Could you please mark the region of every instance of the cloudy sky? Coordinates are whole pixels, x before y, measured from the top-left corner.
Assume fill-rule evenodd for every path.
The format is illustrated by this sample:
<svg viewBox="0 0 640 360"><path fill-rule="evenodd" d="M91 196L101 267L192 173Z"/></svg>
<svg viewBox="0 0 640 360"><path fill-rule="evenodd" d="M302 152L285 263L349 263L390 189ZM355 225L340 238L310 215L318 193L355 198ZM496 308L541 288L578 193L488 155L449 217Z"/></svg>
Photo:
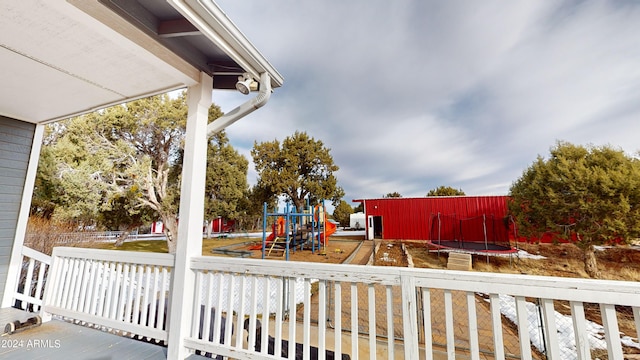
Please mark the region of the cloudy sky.
<svg viewBox="0 0 640 360"><path fill-rule="evenodd" d="M462 189L468 195L503 195L539 154L545 156L558 139L578 144L611 145L634 155L640 150L640 1L524 1L326 0L217 0L218 4L284 77L284 86L276 90L268 104L226 130L234 146L249 159L254 141L282 140L299 129L327 145L340 169L335 175L346 193L345 200L380 197L396 190L405 197L420 196L441 185ZM214 92L214 101L227 112L248 99L232 92ZM250 164L249 182L255 183L255 172Z"/></svg>

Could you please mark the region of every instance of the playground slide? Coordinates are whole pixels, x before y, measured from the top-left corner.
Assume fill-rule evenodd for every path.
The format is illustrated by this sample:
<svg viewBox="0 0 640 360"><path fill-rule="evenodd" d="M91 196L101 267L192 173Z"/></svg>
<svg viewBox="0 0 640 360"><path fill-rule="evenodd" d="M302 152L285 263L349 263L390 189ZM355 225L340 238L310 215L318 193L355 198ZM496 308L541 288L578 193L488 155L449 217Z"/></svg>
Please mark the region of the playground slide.
<svg viewBox="0 0 640 360"><path fill-rule="evenodd" d="M330 222L328 221L324 223L325 228L325 232L320 233L320 238L323 243L323 245L327 245L329 236L330 236L335 233L337 228L335 223ZM326 237L325 239L325 234L326 232Z"/></svg>
<svg viewBox="0 0 640 360"><path fill-rule="evenodd" d="M265 240L266 245L269 246L272 241L277 237L281 237L286 236L285 230L285 226L286 220L282 217L278 217L278 218L275 224L274 223L272 228L273 232L268 235ZM248 249L254 250L258 250L262 249L262 245L254 245Z"/></svg>
<svg viewBox="0 0 640 360"><path fill-rule="evenodd" d="M265 246L270 246L271 242L275 240L277 236L278 237L282 237L286 236L285 229L285 220L283 217L279 217L276 222L273 226L273 232L268 235L265 240ZM320 233L320 238L322 242L325 247L327 245L329 236L335 233L337 229L336 224L329 222L324 223L325 228L325 232ZM262 245L258 245L258 244L250 247L251 250L258 250L262 249ZM326 238L324 237L326 232Z"/></svg>

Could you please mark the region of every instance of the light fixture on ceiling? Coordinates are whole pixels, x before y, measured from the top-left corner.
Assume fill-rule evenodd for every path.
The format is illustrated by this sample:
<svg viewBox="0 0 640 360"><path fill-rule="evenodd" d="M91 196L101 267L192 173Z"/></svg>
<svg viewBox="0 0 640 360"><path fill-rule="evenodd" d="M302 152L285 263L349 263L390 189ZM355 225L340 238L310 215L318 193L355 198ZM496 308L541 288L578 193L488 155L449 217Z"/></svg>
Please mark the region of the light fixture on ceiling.
<svg viewBox="0 0 640 360"><path fill-rule="evenodd" d="M244 74L238 77L238 81L236 84L236 89L243 94L246 95L255 87L254 82L250 74L248 73L244 73Z"/></svg>

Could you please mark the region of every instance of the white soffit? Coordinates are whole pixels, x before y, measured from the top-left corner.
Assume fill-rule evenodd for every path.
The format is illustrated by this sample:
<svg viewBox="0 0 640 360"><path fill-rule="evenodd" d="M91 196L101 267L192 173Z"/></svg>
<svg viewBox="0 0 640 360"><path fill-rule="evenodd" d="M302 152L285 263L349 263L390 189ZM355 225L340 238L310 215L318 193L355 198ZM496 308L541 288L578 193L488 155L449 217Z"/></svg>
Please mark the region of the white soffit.
<svg viewBox="0 0 640 360"><path fill-rule="evenodd" d="M115 16L113 26L118 26L118 32L84 12L62 0L37 1L33 0L0 0L0 65L2 84L0 88L0 115L31 122L45 122L64 118L125 101L167 91L196 83L199 75L197 70L125 22L118 23ZM99 2L86 0L78 2L94 8L101 12Z"/></svg>

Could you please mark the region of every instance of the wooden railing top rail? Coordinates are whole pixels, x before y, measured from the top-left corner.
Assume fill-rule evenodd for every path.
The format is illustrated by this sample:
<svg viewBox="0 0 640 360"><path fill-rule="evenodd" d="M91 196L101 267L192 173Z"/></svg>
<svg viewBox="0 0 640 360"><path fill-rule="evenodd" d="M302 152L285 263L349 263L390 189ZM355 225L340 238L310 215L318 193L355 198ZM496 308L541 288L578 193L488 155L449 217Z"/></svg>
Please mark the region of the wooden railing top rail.
<svg viewBox="0 0 640 360"><path fill-rule="evenodd" d="M630 306L640 306L640 286L635 282L553 277L528 275L487 273L432 269L414 269L394 267L385 267L310 263L269 261L267 266L266 260L227 258L196 257L191 262L193 270L213 270L257 275L314 278L336 281L371 283L386 285L400 285L400 277L414 277L416 286L440 289L458 290L485 293L497 293L518 296L531 296L561 300L593 302Z"/></svg>
<svg viewBox="0 0 640 360"><path fill-rule="evenodd" d="M53 253L52 257L72 257L93 260L114 262L121 263L129 263L143 265L151 265L172 267L175 263L175 259L174 255L165 253L141 252L136 252L116 250L110 250L87 248L65 247L55 247Z"/></svg>
<svg viewBox="0 0 640 360"><path fill-rule="evenodd" d="M398 285L400 280L401 268L387 267L379 271L372 270L377 267L364 267L360 265L331 264L299 262L289 262L268 260L213 257L202 256L204 257L194 257L191 262L191 269L196 270L213 270L225 272L240 273L268 276L280 276L319 279L334 281L356 282L365 284Z"/></svg>

